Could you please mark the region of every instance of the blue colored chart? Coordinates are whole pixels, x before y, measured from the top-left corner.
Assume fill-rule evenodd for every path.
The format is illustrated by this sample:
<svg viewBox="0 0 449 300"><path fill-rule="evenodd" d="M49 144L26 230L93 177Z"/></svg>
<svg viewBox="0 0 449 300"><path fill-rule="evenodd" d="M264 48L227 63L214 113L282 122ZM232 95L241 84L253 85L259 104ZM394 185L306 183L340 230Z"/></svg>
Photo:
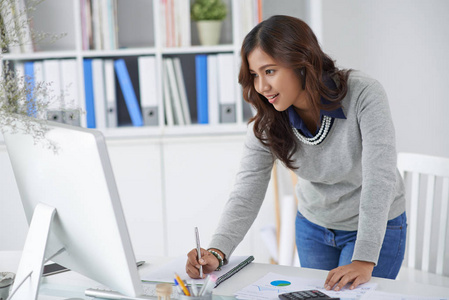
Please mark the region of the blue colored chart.
<svg viewBox="0 0 449 300"><path fill-rule="evenodd" d="M272 281L270 284L274 286L287 286L291 285L291 282L283 280L274 280L276 281Z"/></svg>

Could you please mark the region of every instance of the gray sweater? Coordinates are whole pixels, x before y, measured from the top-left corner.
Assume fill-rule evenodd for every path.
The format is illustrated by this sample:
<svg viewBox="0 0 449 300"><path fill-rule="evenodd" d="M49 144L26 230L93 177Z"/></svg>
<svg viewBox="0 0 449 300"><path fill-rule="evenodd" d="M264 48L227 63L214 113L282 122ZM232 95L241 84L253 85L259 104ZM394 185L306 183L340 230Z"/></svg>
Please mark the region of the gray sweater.
<svg viewBox="0 0 449 300"><path fill-rule="evenodd" d="M298 149L293 157L295 165L300 167L295 172L298 177L296 190L299 211L311 222L330 229L353 231L358 230L354 253L352 259L377 263L385 232L387 221L401 215L405 210L404 186L396 165L395 133L385 91L379 83L360 72L352 71L349 77L347 94L341 103L347 119L335 119L326 139L320 145L307 145L298 141ZM236 182L209 247L220 249L228 259L249 229L257 215L265 196L275 158L269 150L254 136L252 124L249 125L240 170L237 175Z"/></svg>

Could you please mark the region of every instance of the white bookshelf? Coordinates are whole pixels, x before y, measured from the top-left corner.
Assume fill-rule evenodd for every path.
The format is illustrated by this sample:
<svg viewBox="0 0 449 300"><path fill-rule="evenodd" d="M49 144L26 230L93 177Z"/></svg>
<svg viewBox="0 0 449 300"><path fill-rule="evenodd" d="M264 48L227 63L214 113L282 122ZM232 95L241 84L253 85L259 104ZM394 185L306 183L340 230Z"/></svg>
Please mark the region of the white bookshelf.
<svg viewBox="0 0 449 300"><path fill-rule="evenodd" d="M191 246L191 232L195 226L200 227L205 246L218 222L219 208L224 206L235 179L243 149L248 115L244 116L244 106L237 80L241 42L239 19L243 13L239 11L241 0L225 0L228 6L228 16L223 27L228 30L218 46L199 46L193 35L195 29L191 29L193 45L188 47L165 47L162 43L159 15L153 12L159 11L160 0L119 0L119 23L121 4L129 5L126 17L133 8L139 11L137 17L144 16L149 20L137 20L137 24L147 24L151 30L137 30L132 33L128 24L125 32L130 34L118 50L82 50L80 0L45 0L35 13L35 29L55 33L67 32L67 36L53 45L43 45L38 52L26 54L4 54L3 59L11 61L31 61L51 59L76 59L79 87L79 105L85 110L83 59L100 58L106 59L131 58L148 55L156 57L156 66L160 79L162 75L162 64L164 57L186 57L194 60L195 54L209 54L232 53L235 59L235 74L236 122L220 124L194 124L187 126L165 126L162 97L159 102L159 125L143 127L125 126L101 129L107 141L109 154L135 252L172 256L185 255ZM5 196L0 199L0 205L6 209L4 214L0 213L0 225L12 224L21 230L13 236L2 236L3 249L21 249L26 233L27 226L20 203L20 196L17 189L5 145L0 134L0 188ZM255 254L261 262L268 256L260 245L259 228L265 223L260 221L237 250L235 255ZM158 80L156 95L162 95L162 81ZM267 201L266 214L271 216L271 201ZM86 127L85 115L81 126ZM206 212L213 206L214 213ZM184 225L178 229L180 219ZM128 22L133 22L134 18L128 18ZM188 101L194 101L196 107L196 97ZM140 46L138 38L144 41Z"/></svg>
<svg viewBox="0 0 449 300"><path fill-rule="evenodd" d="M164 47L162 34L163 30L160 18L161 0L118 0L118 22L119 50L82 50L82 31L79 0L46 0L37 6L36 12L32 15L35 29L39 31L54 33L66 33L66 36L52 45L40 44L36 52L24 54L4 54L3 59L10 61L29 61L53 59L76 59L78 76L78 105L84 112L86 108L83 68L83 60L90 58L114 59L121 58L130 58L149 55L155 57L158 77L162 79L162 59L167 56L184 56L189 55L193 57L197 54L209 54L232 53L234 57L235 88L236 118L236 123L213 125L195 124L183 126L178 125L168 126L165 122L162 80L158 80L157 89L155 93L159 98L159 125L142 127L122 126L102 130L108 138L150 136L180 135L185 134L191 135L216 134L228 133L232 134L245 132L248 113L244 116L244 102L241 95L241 89L237 81L240 59L239 53L243 35L240 31L240 23L244 13L239 10L241 5L239 0L224 0L228 8L228 15L224 22L220 44L216 46L200 46L195 35L196 29L191 28L193 46L184 47ZM86 127L86 115L81 117L81 126ZM189 102L196 103L196 99L190 95ZM138 29L137 25L141 25L147 27ZM133 21L137 24L133 31ZM197 106L191 103L190 108ZM196 25L191 21L191 27ZM120 26L124 29L122 33Z"/></svg>

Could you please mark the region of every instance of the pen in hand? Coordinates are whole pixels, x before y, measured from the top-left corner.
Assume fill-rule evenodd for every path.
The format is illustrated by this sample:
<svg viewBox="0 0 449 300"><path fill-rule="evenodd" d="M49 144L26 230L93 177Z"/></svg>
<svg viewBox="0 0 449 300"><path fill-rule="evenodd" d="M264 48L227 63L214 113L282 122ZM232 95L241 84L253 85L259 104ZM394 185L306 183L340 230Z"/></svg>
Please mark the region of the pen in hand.
<svg viewBox="0 0 449 300"><path fill-rule="evenodd" d="M198 227L195 227L196 244L197 248L198 262L201 258L200 243ZM200 267L200 277L203 278L203 269L201 264Z"/></svg>

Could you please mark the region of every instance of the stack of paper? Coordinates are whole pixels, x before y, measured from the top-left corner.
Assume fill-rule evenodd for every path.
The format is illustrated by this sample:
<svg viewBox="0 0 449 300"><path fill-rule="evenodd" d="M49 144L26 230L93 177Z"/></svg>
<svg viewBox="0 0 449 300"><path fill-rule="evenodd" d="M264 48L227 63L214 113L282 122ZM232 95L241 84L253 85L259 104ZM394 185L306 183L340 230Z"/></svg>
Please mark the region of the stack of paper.
<svg viewBox="0 0 449 300"><path fill-rule="evenodd" d="M279 300L278 295L280 294L304 290L318 290L332 297L343 299L359 299L367 296L374 291L377 286L377 283L365 283L353 290L345 288L340 291L328 291L324 289L324 280L320 279L313 279L288 276L278 274L270 272L260 279L248 286L237 292L235 295L237 299L268 299Z"/></svg>

